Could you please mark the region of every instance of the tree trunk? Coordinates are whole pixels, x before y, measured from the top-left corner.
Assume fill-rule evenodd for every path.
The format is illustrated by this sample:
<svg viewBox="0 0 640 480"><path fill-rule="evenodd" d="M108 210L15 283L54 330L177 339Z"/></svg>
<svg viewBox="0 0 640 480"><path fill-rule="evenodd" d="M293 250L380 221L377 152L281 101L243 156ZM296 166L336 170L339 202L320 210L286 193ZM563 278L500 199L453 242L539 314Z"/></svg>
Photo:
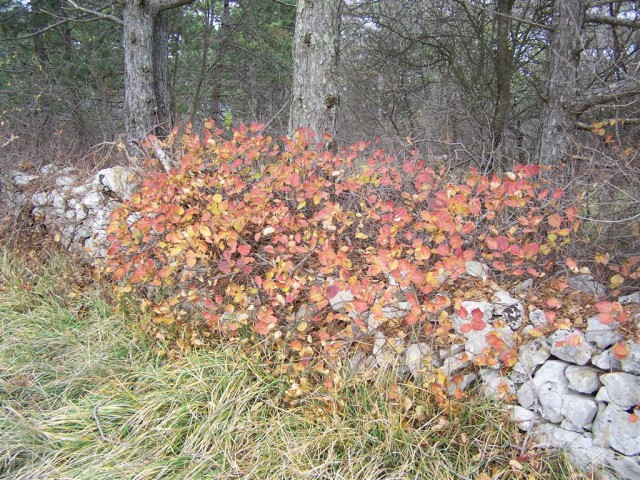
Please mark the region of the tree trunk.
<svg viewBox="0 0 640 480"><path fill-rule="evenodd" d="M496 83L496 93L494 113L491 127L492 133L492 152L488 167L489 171L502 167L502 152L504 133L507 122L507 118L511 101L511 82L513 74L513 55L509 38L512 12L514 0L498 0L498 8L495 65Z"/></svg>
<svg viewBox="0 0 640 480"><path fill-rule="evenodd" d="M224 121L224 117L222 109L222 90L224 74L224 64L229 42L230 42L231 30L229 24L230 8L230 4L229 0L223 0L221 16L220 17L220 26L218 32L219 48L215 64L212 70L212 85L211 100L212 118L221 125Z"/></svg>
<svg viewBox="0 0 640 480"><path fill-rule="evenodd" d="M153 67L154 77L154 89L157 106L156 111L157 125L156 132L159 136L164 137L172 130L171 102L168 85L168 11L165 10L158 13L155 20L154 31Z"/></svg>
<svg viewBox="0 0 640 480"><path fill-rule="evenodd" d="M340 98L337 81L342 0L298 0L293 47L293 86L291 111L288 131L292 133L299 128L308 128L320 141L322 134L328 134L335 139L338 107Z"/></svg>
<svg viewBox="0 0 640 480"><path fill-rule="evenodd" d="M123 37L125 64L125 123L128 140L134 143L153 133L161 135L171 129L171 116L167 77L167 58L168 54L166 10L178 7L189 3L194 0L126 0L123 9Z"/></svg>
<svg viewBox="0 0 640 480"><path fill-rule="evenodd" d="M155 12L150 2L141 2L137 0L127 0L124 6L123 15L123 36L125 59L125 111L126 131L129 141L138 141L150 134L155 132L155 128L158 123L157 114L158 105L155 92L154 59L153 49Z"/></svg>
<svg viewBox="0 0 640 480"><path fill-rule="evenodd" d="M580 53L582 49L581 37L585 14L584 0L555 0L554 5L553 30L551 34L550 47L548 51L549 59L549 77L546 104L543 111L542 130L538 151L540 164L553 165L562 161L569 152L572 144L572 135L575 130L573 124L573 117L569 107L577 94L577 75Z"/></svg>

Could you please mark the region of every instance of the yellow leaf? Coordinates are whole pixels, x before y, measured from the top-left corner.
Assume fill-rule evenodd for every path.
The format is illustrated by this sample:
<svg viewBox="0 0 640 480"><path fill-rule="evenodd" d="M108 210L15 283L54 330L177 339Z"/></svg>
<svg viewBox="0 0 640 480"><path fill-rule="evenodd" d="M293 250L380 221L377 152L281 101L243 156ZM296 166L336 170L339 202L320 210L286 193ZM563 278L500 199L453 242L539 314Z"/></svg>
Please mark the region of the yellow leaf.
<svg viewBox="0 0 640 480"><path fill-rule="evenodd" d="M609 263L609 254L607 253L601 254L603 253L596 253L595 256L595 263L599 264L606 265Z"/></svg>
<svg viewBox="0 0 640 480"><path fill-rule="evenodd" d="M297 209L299 210L305 207L306 205L306 201L303 201L298 204Z"/></svg>
<svg viewBox="0 0 640 480"><path fill-rule="evenodd" d="M369 237L369 236L361 232L356 232L355 237L357 239L368 239Z"/></svg>
<svg viewBox="0 0 640 480"><path fill-rule="evenodd" d="M533 328L528 331L529 335L535 338L538 338L544 335L543 334L539 329Z"/></svg>
<svg viewBox="0 0 640 480"><path fill-rule="evenodd" d="M212 233L209 227L205 225L200 225L199 230L200 233L203 237L207 238L211 236L213 234Z"/></svg>
<svg viewBox="0 0 640 480"><path fill-rule="evenodd" d="M218 203L220 203L222 200L222 195L218 194L214 194L212 197L213 202Z"/></svg>
<svg viewBox="0 0 640 480"><path fill-rule="evenodd" d="M610 279L610 284L613 289L617 288L618 287L624 283L625 279L621 275L617 274L614 274Z"/></svg>

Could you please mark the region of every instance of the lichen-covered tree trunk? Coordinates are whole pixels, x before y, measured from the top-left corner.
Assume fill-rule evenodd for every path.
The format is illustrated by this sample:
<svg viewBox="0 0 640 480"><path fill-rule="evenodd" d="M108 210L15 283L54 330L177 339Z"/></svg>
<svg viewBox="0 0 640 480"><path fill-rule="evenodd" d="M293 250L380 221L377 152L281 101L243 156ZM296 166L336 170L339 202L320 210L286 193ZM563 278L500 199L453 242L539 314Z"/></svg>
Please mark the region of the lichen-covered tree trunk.
<svg viewBox="0 0 640 480"><path fill-rule="evenodd" d="M157 104L155 95L153 65L153 47L155 14L150 2L141 2L137 0L129 0L125 2L123 13L123 36L125 60L125 117L127 137L131 141L137 141L149 134L154 132L157 122L156 113Z"/></svg>
<svg viewBox="0 0 640 480"><path fill-rule="evenodd" d="M543 111L541 136L539 148L539 163L547 165L553 165L562 161L569 152L572 144L572 137L575 130L573 123L574 119L570 107L575 100L577 93L577 74L582 47L581 38L585 14L584 0L555 0L554 5L553 29L551 33L551 38L549 52L549 76L546 103Z"/></svg>
<svg viewBox="0 0 640 480"><path fill-rule="evenodd" d="M192 0L125 0L123 11L123 38L125 62L125 124L128 141L136 142L148 135L154 133L161 134L171 128L170 121L171 115L169 111L170 105L167 84L167 38L166 17L160 14L166 10L190 3Z"/></svg>
<svg viewBox="0 0 640 480"><path fill-rule="evenodd" d="M168 11L162 11L156 16L154 27L154 49L153 53L154 71L154 91L157 104L156 111L157 124L156 133L163 137L169 133L172 127L172 121L171 102L168 85L168 68L167 64L168 60Z"/></svg>
<svg viewBox="0 0 640 480"><path fill-rule="evenodd" d="M340 97L337 83L342 0L298 0L293 48L293 86L291 111L288 131L292 133L299 128L306 128L315 134L318 141L325 133L336 139L337 116Z"/></svg>

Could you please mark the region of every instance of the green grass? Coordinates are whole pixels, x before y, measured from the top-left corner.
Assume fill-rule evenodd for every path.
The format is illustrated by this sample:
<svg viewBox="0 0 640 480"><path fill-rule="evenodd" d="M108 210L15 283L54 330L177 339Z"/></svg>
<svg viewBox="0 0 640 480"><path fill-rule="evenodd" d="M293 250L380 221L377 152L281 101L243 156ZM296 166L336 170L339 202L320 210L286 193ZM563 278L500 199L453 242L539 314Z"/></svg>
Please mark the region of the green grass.
<svg viewBox="0 0 640 480"><path fill-rule="evenodd" d="M314 394L294 406L285 402L285 393L290 385L235 348L222 346L185 355L173 361L157 357L155 344L146 345L125 315L105 302L99 286L78 287L72 266L59 256L41 265L17 260L15 256L0 249L0 479L204 479L455 479L496 478L555 479L578 478L559 456L534 455L532 462L513 463L523 439L505 419L504 409L486 402L470 401L443 413L418 391L411 398L413 404L408 410L386 398L391 377L380 377L377 383L350 380L335 398Z"/></svg>

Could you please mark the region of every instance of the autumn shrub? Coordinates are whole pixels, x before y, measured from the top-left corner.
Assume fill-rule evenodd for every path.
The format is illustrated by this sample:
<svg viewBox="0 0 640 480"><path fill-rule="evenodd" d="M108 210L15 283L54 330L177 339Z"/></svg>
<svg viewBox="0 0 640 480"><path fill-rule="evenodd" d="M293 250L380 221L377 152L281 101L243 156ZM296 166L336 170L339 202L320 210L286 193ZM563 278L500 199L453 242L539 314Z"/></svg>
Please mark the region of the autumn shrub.
<svg viewBox="0 0 640 480"><path fill-rule="evenodd" d="M416 157L400 163L362 141L335 154L311 143L301 130L291 138L274 139L260 134L260 126L239 127L228 140L209 122L201 134L169 139L167 144L180 154L179 165L171 171L150 171L137 194L113 213L108 231L110 244L106 268L126 291L136 289L147 297L146 303L158 323L196 326L226 335L245 329L270 338L286 338L304 367L318 351L337 353L348 339L366 331L369 317L383 326L443 335L449 327L437 313L451 306L459 308L459 301L445 292L465 271L465 263L476 258L503 275L542 277L554 267L556 253L578 226L574 207L561 208L562 190L548 191L535 165L519 165L511 172L489 178L471 170L463 183L450 183L442 170ZM384 308L406 301L403 319L390 319Z"/></svg>

